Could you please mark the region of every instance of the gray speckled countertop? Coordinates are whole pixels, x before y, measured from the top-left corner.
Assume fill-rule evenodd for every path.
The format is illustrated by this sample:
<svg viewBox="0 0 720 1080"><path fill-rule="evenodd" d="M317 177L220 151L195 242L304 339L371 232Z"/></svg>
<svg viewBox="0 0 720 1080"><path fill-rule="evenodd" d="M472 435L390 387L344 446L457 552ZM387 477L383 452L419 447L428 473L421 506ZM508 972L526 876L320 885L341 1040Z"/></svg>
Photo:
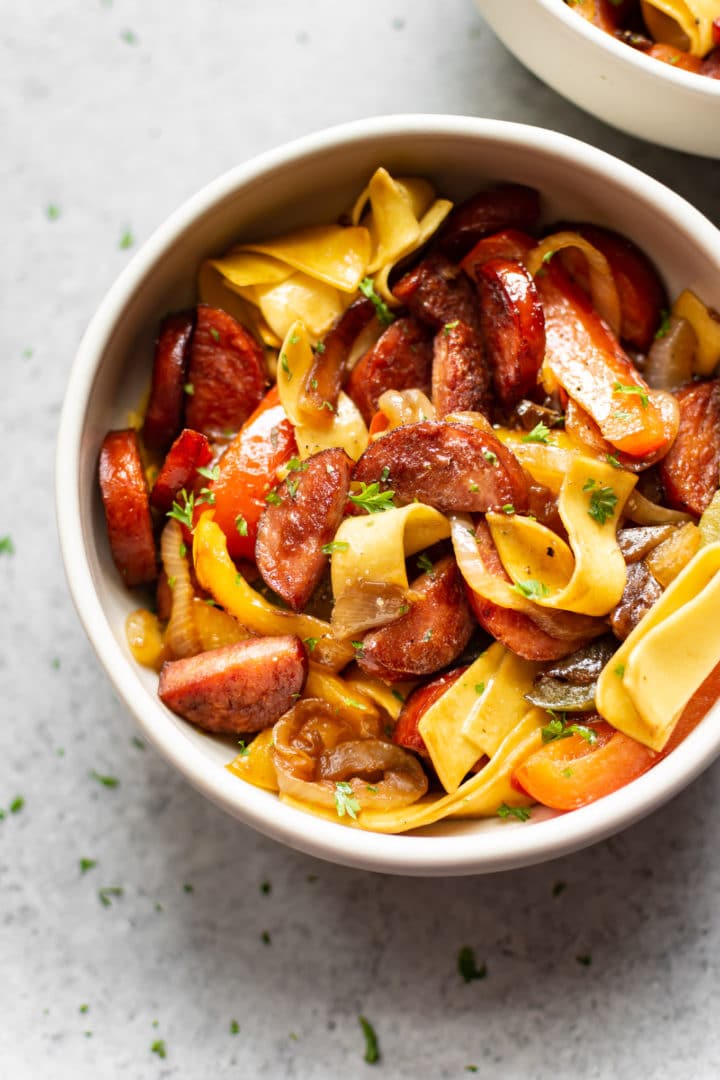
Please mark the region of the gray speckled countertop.
<svg viewBox="0 0 720 1080"><path fill-rule="evenodd" d="M0 836L0 1076L20 1080L266 1077L323 1080L379 1075L409 1079L470 1075L528 1080L592 1078L707 1078L719 1076L720 882L715 815L720 796L719 764L664 809L613 840L550 865L482 879L412 880L347 871L286 850L221 814L139 741L83 634L66 591L53 518L53 455L58 414L74 350L97 303L131 253L121 240L137 245L188 194L235 163L290 137L346 119L399 111L468 112L535 123L576 135L619 155L673 186L717 221L720 216L718 165L635 141L594 121L536 81L499 45L467 0L394 0L390 4L230 0L180 4L164 0L60 0L6 6L0 27L0 106L4 184L0 286L3 302L0 416L5 493L0 505L0 536L11 535L15 553L0 554ZM457 974L457 953L466 944L487 964L487 978L466 985ZM377 1027L383 1059L374 1072L362 1060L361 1012ZM90 777L91 769L120 778L114 789ZM107 887L123 889L104 907L97 894ZM98 864L81 873L81 858Z"/></svg>

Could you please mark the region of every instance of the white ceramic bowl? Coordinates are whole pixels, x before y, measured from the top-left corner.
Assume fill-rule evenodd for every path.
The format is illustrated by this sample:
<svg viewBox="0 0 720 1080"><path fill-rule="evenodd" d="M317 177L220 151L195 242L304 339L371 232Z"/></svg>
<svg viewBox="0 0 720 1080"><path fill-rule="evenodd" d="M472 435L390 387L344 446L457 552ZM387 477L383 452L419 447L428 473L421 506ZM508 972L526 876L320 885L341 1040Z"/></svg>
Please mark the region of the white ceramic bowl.
<svg viewBox="0 0 720 1080"><path fill-rule="evenodd" d="M714 158L720 157L720 81L687 72L647 56L588 22L561 0L475 0L478 9L508 49L538 77L574 103L601 119L629 133L671 148Z"/></svg>
<svg viewBox="0 0 720 1080"><path fill-rule="evenodd" d="M492 181L526 182L540 188L547 218L583 219L611 225L639 243L663 270L671 295L684 287L700 288L705 301L720 307L720 233L676 194L626 164L568 137L535 128L471 117L403 116L364 120L298 140L240 166L214 181L174 213L138 252L107 295L86 332L71 373L61 421L57 463L57 511L65 567L76 606L92 644L115 687L154 746L212 801L262 832L299 849L339 863L403 874L446 875L488 872L546 860L594 842L642 817L685 786L720 753L720 707L666 760L626 788L586 808L562 816L537 811L530 822L446 822L419 835L385 836L352 829L285 807L273 795L246 784L222 768L233 754L227 743L201 733L168 711L156 696L157 676L134 663L125 641L124 620L138 602L123 586L110 558L96 478L98 449L107 429L124 426L149 382L154 338L162 314L193 302L195 269L202 257L222 251L234 238L277 231L296 224L329 220L347 205L379 163L393 171L431 177L440 192L459 199Z"/></svg>

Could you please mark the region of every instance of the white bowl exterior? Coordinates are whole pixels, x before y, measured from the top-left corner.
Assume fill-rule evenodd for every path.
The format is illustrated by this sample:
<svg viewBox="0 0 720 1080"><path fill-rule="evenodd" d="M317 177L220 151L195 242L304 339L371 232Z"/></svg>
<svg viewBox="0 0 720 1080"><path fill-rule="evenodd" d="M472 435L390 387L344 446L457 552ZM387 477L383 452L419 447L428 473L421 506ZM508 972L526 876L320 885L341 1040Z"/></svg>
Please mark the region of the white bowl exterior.
<svg viewBox="0 0 720 1080"><path fill-rule="evenodd" d="M592 843L646 814L681 789L720 753L720 707L667 759L628 787L582 810L559 816L538 809L529 824L451 821L412 836L386 836L347 828L286 807L273 795L242 782L222 767L234 754L228 743L202 734L169 712L156 697L156 675L134 663L125 640L124 621L137 602L124 588L110 558L95 475L100 442L109 428L123 427L149 381L153 343L159 321L166 312L193 301L195 268L203 257L222 250L232 239L279 230L297 223L327 219L348 204L377 165L432 178L441 192L459 199L488 182L505 180L534 184L542 193L546 220L581 218L611 225L641 244L665 274L670 295L685 287L695 288L707 302L720 307L720 233L680 197L621 161L565 136L520 125L464 117L410 116L364 120L310 136L248 162L217 179L173 214L138 252L108 294L86 332L72 370L62 414L57 457L57 510L62 550L72 596L89 637L110 678L151 742L202 792L227 811L266 834L299 849L347 865L406 874L444 875L489 872L542 861Z"/></svg>
<svg viewBox="0 0 720 1080"><path fill-rule="evenodd" d="M720 158L720 81L689 73L658 61L615 39L574 12L561 0L475 0L477 7L507 48L539 78L575 104L608 123L626 132L671 148L713 158Z"/></svg>

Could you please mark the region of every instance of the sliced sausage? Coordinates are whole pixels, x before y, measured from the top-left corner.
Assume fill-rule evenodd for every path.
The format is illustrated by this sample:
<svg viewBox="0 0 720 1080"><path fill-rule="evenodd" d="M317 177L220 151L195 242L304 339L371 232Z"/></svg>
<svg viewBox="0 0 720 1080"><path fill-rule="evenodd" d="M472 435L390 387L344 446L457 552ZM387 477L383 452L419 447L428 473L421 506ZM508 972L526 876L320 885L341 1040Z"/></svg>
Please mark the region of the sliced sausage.
<svg viewBox="0 0 720 1080"><path fill-rule="evenodd" d="M441 675L428 684L416 688L409 696L402 709L395 725L392 738L397 745L416 753L429 763L430 756L422 736L418 730L419 721L427 711L457 680L468 668L464 666Z"/></svg>
<svg viewBox="0 0 720 1080"><path fill-rule="evenodd" d="M375 315L375 307L368 298L362 297L349 306L324 338L322 345L316 348L312 364L305 380L305 387L300 396L300 405L304 408L315 409L323 415L327 414L326 401L336 407L340 390L347 373L348 359L354 344L359 335L369 324Z"/></svg>
<svg viewBox="0 0 720 1080"><path fill-rule="evenodd" d="M377 409L379 397L389 389L402 390L416 388L429 394L431 382L432 346L429 332L413 317L399 318L389 326L375 344L358 362L353 369L346 387L347 392L359 409L366 423L370 424Z"/></svg>
<svg viewBox="0 0 720 1080"><path fill-rule="evenodd" d="M416 317L436 330L441 329L448 324L460 320L471 327L479 329L479 309L473 285L459 267L441 254L435 254L427 257L397 282L393 288L393 293Z"/></svg>
<svg viewBox="0 0 720 1080"><path fill-rule="evenodd" d="M706 77L716 79L720 79L720 47L716 47L705 57L700 66L700 74Z"/></svg>
<svg viewBox="0 0 720 1080"><path fill-rule="evenodd" d="M434 565L432 569L414 581L410 588L420 596L410 606L410 611L395 622L365 635L362 650L357 662L366 673L391 683L436 672L454 661L465 647L472 633L473 621L464 593L462 578L453 557L447 556Z"/></svg>
<svg viewBox="0 0 720 1080"><path fill-rule="evenodd" d="M621 599L609 615L610 626L618 640L625 640L644 616L662 595L663 588L651 572L644 561L639 561L628 566L626 583Z"/></svg>
<svg viewBox="0 0 720 1080"><path fill-rule="evenodd" d="M162 701L174 712L204 730L217 733L240 734L259 731L274 724L295 702L303 688L307 672L307 655L300 639L291 635L273 637L251 638L178 660L165 662L161 668L158 693Z"/></svg>
<svg viewBox="0 0 720 1080"><path fill-rule="evenodd" d="M481 239L463 259L460 264L465 273L476 282L479 269L487 262L496 258L510 259L524 264L528 254L536 244L536 240L527 233L512 229L507 229Z"/></svg>
<svg viewBox="0 0 720 1080"><path fill-rule="evenodd" d="M170 448L153 487L150 498L151 505L164 514L171 509L173 502L183 488L191 490L197 478L197 468L207 466L212 459L212 451L208 440L205 435L191 429L185 428Z"/></svg>
<svg viewBox="0 0 720 1080"><path fill-rule="evenodd" d="M143 426L143 439L149 448L159 451L166 451L181 428L184 403L184 389L190 352L190 347L195 321L195 311L187 311L168 315L162 322L155 350L150 398Z"/></svg>
<svg viewBox="0 0 720 1080"><path fill-rule="evenodd" d="M275 491L275 500L266 507L259 522L255 552L256 563L264 581L294 610L301 610L310 598L329 562L329 553L322 549L332 542L342 518L347 499L353 462L341 448L331 448L320 452L303 462L300 469L291 473Z"/></svg>
<svg viewBox="0 0 720 1080"><path fill-rule="evenodd" d="M482 314L482 325L487 361L491 371L496 393L503 407L510 408L536 388L538 375L545 353L544 312L532 276L519 262L501 258L487 261L478 271L477 282Z"/></svg>
<svg viewBox="0 0 720 1080"><path fill-rule="evenodd" d="M680 426L674 443L660 464L659 469L667 500L672 507L699 516L706 509L718 487L720 474L720 380L711 380L686 387L674 393L680 408Z"/></svg>
<svg viewBox="0 0 720 1080"><path fill-rule="evenodd" d="M630 345L644 352L648 350L661 321L663 309L669 308L667 295L662 281L653 264L641 249L625 236L606 228L586 223L560 223L559 229L577 232L602 253L607 260L618 291L621 308L621 338ZM569 248L562 251L559 256L575 278L589 294L590 290L587 262L583 254L576 249Z"/></svg>
<svg viewBox="0 0 720 1080"><path fill-rule="evenodd" d="M140 456L137 434L133 429L108 432L102 444L99 460L99 481L112 557L127 586L132 586L152 582L157 577L157 562L147 485Z"/></svg>
<svg viewBox="0 0 720 1080"><path fill-rule="evenodd" d="M378 481L381 490L393 489L395 505L401 506L417 500L444 512L458 511L485 512L489 510L520 511L526 509L528 485L523 470L511 452L503 446L493 433L468 424L453 424L436 421L423 421L394 429L371 444L356 464L353 479L368 484Z"/></svg>
<svg viewBox="0 0 720 1080"><path fill-rule="evenodd" d="M213 438L237 432L261 401L265 389L266 375L263 350L254 338L240 323L222 310L199 304L188 370L188 390L186 408L186 422L188 426Z"/></svg>
<svg viewBox="0 0 720 1080"><path fill-rule="evenodd" d="M592 620L566 612L557 612L547 609L543 613L545 627L541 628L525 613L502 607L482 597L468 587L467 593L471 608L481 626L495 638L512 651L523 658L536 661L556 660L569 655L588 644L591 639L603 631L604 627L596 620ZM476 540L483 563L489 573L510 582L497 552L488 527L484 521L476 523Z"/></svg>
<svg viewBox="0 0 720 1080"><path fill-rule="evenodd" d="M455 260L461 257L481 238L505 229L532 230L540 215L540 200L538 192L534 189L523 185L505 184L494 189L477 193L455 208L448 217L439 235L435 246Z"/></svg>
<svg viewBox="0 0 720 1080"><path fill-rule="evenodd" d="M490 405L489 394L490 378L481 338L476 329L457 319L437 332L434 341L432 372L432 399L439 420L451 412L472 411L488 412Z"/></svg>

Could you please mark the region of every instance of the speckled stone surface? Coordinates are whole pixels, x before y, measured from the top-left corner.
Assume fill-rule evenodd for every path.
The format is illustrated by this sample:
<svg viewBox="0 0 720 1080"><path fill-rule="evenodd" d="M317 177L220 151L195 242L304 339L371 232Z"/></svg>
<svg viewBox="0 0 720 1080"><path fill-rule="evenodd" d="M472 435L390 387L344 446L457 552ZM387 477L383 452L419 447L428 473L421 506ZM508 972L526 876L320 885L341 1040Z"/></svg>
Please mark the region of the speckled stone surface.
<svg viewBox="0 0 720 1080"><path fill-rule="evenodd" d="M0 26L0 103L3 179L0 293L3 301L0 414L3 466L0 536L11 535L15 552L0 555L0 917L0 1076L20 1080L294 1077L311 1080L379 1075L410 1080L470 1075L538 1080L711 1078L720 1075L720 942L717 834L720 764L664 809L613 840L546 866L492 877L446 881L374 876L317 862L256 835L215 809L135 738L132 720L114 697L75 616L64 582L53 517L53 455L58 415L73 354L87 320L132 251L154 227L189 194L229 166L290 137L346 119L398 111L466 112L536 123L582 137L636 164L684 194L716 221L720 216L719 166L627 138L584 115L533 78L500 46L467 0L410 0L352 5L323 0L305 6L286 0L205 0L201 3L58 0L5 6ZM465 984L457 972L457 951L467 944L487 967L487 977ZM383 1058L374 1069L364 1063L360 1013L377 1029ZM120 779L113 789L90 777L91 769ZM103 906L98 890L122 889ZM79 859L97 861L82 874Z"/></svg>

